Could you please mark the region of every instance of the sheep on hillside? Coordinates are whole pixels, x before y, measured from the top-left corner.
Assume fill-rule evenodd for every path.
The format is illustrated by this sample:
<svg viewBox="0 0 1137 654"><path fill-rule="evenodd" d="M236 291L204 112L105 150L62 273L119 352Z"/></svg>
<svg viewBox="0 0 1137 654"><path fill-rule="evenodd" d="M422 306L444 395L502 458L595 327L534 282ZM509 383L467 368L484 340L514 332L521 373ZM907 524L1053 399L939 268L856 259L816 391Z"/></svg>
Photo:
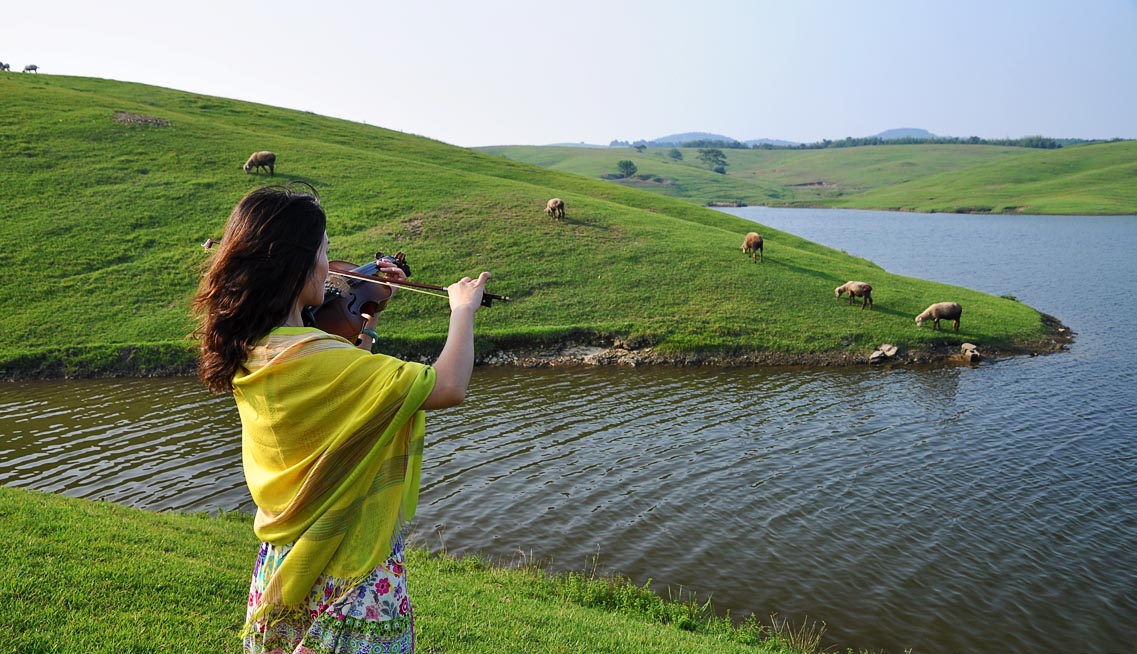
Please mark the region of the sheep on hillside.
<svg viewBox="0 0 1137 654"><path fill-rule="evenodd" d="M37 72L38 70L38 66L33 64L29 64L31 65L26 65L23 70L23 72Z"/></svg>
<svg viewBox="0 0 1137 654"><path fill-rule="evenodd" d="M835 289L835 294L838 299L845 293L849 293L849 305L853 303L855 297L862 297L862 310L867 306L871 311L873 307L872 290L872 286L864 282L854 281L849 281Z"/></svg>
<svg viewBox="0 0 1137 654"><path fill-rule="evenodd" d="M266 168L270 171L270 176L274 176L274 168L276 156L274 153L267 151L260 151L252 154L244 165L243 168L246 173L250 173L252 168L258 171L262 168Z"/></svg>
<svg viewBox="0 0 1137 654"><path fill-rule="evenodd" d="M752 258L752 262L758 262L759 257L764 264L763 244L763 238L756 232L749 232L745 237L741 249L744 254L750 254Z"/></svg>
<svg viewBox="0 0 1137 654"><path fill-rule="evenodd" d="M915 322L917 326L921 326L926 320L933 320L933 329L938 330L940 319L953 321L954 331L958 332L959 328L962 309L959 304L952 302L942 302L931 305L915 318Z"/></svg>
<svg viewBox="0 0 1137 654"><path fill-rule="evenodd" d="M6 63L0 62L0 71L10 71L10 64Z"/></svg>
<svg viewBox="0 0 1137 654"><path fill-rule="evenodd" d="M565 217L565 202L559 198L553 198L548 200L545 211L551 218L562 219Z"/></svg>

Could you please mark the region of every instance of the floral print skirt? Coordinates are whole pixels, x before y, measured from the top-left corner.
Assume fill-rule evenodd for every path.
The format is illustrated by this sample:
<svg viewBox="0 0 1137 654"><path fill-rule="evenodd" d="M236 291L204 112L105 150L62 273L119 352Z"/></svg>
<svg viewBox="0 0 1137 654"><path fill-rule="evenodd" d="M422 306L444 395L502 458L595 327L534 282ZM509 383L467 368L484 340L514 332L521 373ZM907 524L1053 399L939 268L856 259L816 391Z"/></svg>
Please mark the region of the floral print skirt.
<svg viewBox="0 0 1137 654"><path fill-rule="evenodd" d="M359 654L413 653L414 647L414 620L407 589L403 546L400 539L389 558L362 582L352 585L331 576L321 575L309 593L307 600L308 620L286 619L269 625L262 622L254 623L244 641L244 652L251 654L338 654L348 652ZM251 615L273 572L291 549L291 545L277 546L262 542L254 569L249 596L247 616Z"/></svg>

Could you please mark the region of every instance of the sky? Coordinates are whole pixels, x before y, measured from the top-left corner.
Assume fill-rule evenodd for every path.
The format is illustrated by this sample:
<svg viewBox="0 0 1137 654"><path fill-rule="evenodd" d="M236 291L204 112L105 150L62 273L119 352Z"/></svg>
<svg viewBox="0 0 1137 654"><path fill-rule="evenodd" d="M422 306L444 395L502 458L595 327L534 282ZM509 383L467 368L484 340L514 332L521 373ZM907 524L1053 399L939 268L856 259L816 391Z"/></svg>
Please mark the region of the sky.
<svg viewBox="0 0 1137 654"><path fill-rule="evenodd" d="M741 140L765 138L802 142L870 136L892 128L921 128L942 136L1009 138L1034 135L1083 139L1137 138L1137 0L576 0L552 3L541 0L293 1L38 0L6 12L0 22L0 59L16 71L35 63L44 74L87 76L135 82L313 112L429 137L459 146L571 143L607 144L613 140L648 140L681 132L709 132Z"/></svg>

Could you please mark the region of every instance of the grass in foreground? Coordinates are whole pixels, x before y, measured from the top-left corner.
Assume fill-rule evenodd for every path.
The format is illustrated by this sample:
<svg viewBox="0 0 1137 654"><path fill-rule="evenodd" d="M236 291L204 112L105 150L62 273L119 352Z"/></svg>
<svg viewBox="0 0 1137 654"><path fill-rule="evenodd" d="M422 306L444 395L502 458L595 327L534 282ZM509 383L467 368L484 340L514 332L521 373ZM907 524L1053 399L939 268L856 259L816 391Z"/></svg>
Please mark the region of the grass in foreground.
<svg viewBox="0 0 1137 654"><path fill-rule="evenodd" d="M244 617L247 588L257 545L249 516L160 513L0 486L0 534L5 545L0 554L0 641L7 650L28 654L105 654L167 652L212 654L241 651L238 633ZM783 622L764 627L751 620L736 628L704 604L664 601L650 590L619 579L576 574L550 576L533 567L518 569L492 566L475 557L459 559L412 548L409 563L411 591L416 613L417 649L422 652L470 654L508 652L603 652L637 654L645 652L686 652L808 654L819 650L820 630L795 628Z"/></svg>

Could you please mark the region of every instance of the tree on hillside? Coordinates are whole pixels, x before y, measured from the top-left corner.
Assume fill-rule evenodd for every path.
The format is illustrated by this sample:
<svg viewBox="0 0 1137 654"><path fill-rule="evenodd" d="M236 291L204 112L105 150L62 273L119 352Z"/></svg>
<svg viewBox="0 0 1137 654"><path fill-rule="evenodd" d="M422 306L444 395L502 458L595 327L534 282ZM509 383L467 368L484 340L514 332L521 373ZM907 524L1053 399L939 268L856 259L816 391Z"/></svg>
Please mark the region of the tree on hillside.
<svg viewBox="0 0 1137 654"><path fill-rule="evenodd" d="M641 153L645 150L647 146L641 143L635 145L634 148L636 151Z"/></svg>
<svg viewBox="0 0 1137 654"><path fill-rule="evenodd" d="M638 172L637 166L630 160L620 160L617 164L619 170L624 178L630 177Z"/></svg>
<svg viewBox="0 0 1137 654"><path fill-rule="evenodd" d="M698 150L698 159L705 164L715 172L725 174L727 162L725 154L720 149L714 148L704 148Z"/></svg>
<svg viewBox="0 0 1137 654"><path fill-rule="evenodd" d="M672 148L668 154L671 158L679 161L683 160L683 155L681 151L676 148Z"/></svg>

